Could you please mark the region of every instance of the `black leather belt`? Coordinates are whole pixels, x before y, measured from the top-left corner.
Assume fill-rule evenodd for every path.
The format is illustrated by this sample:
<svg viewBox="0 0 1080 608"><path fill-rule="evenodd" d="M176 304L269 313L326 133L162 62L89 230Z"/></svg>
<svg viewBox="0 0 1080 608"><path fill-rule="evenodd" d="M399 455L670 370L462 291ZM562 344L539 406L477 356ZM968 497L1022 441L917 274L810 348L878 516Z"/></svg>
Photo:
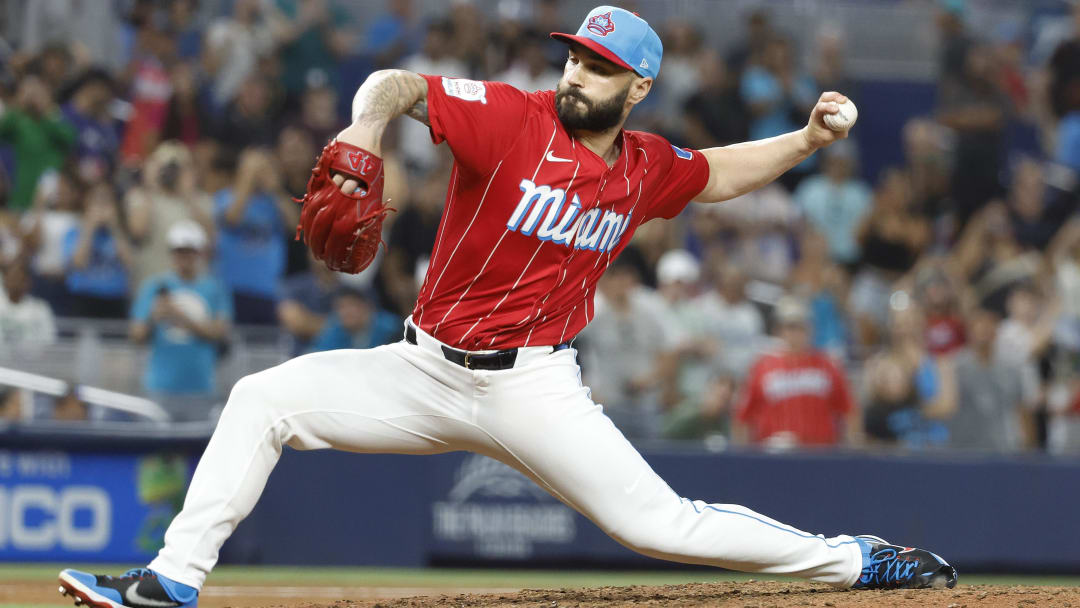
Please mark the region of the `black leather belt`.
<svg viewBox="0 0 1080 608"><path fill-rule="evenodd" d="M491 370L503 370L512 368L517 360L518 348L502 350L490 353L478 354L456 349L441 345L444 358L451 362L468 369ZM410 324L406 326L405 339L410 344L417 345L416 328ZM563 343L554 347L554 352L569 348L569 343Z"/></svg>

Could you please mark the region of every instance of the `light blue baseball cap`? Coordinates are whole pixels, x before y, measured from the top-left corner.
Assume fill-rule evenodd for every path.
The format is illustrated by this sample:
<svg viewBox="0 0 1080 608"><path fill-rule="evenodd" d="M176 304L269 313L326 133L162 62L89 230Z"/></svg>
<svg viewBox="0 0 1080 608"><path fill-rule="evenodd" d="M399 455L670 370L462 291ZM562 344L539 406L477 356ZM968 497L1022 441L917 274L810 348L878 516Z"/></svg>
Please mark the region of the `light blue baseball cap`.
<svg viewBox="0 0 1080 608"><path fill-rule="evenodd" d="M636 14L621 8L606 5L594 8L587 16L575 35L560 33L551 33L552 38L566 42L576 42L609 60L644 77L656 78L659 71L663 50L660 38L647 22Z"/></svg>

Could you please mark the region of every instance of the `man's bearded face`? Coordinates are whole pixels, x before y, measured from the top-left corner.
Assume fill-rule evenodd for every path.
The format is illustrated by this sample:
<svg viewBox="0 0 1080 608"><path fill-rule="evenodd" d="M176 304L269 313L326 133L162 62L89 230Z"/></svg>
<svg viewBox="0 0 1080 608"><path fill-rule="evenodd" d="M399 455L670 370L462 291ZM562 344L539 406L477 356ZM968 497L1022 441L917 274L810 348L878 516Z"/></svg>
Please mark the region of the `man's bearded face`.
<svg viewBox="0 0 1080 608"><path fill-rule="evenodd" d="M604 131L617 126L622 118L624 106L630 90L631 82L606 100L591 100L579 89L561 82L557 89L555 100L558 117L568 131L584 130L589 131Z"/></svg>

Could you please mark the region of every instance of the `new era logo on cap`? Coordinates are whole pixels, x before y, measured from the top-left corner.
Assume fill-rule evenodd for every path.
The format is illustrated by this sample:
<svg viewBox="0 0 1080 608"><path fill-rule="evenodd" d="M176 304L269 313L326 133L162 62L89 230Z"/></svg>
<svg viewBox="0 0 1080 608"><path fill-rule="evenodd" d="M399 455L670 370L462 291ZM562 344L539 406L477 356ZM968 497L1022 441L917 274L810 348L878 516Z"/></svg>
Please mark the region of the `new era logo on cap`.
<svg viewBox="0 0 1080 608"><path fill-rule="evenodd" d="M574 35L562 33L552 33L551 37L567 42L576 42L618 65L645 77L655 78L659 71L663 50L659 37L649 24L635 13L613 6L598 6L590 12Z"/></svg>

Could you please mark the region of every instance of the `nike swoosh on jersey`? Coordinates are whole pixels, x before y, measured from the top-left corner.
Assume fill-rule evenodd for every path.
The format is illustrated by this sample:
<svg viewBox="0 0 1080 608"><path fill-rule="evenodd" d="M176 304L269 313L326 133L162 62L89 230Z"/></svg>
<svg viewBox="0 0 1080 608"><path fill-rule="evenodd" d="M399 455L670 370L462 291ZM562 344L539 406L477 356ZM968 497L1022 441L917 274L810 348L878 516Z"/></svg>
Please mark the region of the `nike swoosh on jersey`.
<svg viewBox="0 0 1080 608"><path fill-rule="evenodd" d="M174 608L180 604L170 601L166 601L149 598L140 595L137 590L139 585L137 583L128 587L125 593L125 600L135 605L144 606L158 606L164 608Z"/></svg>
<svg viewBox="0 0 1080 608"><path fill-rule="evenodd" d="M567 159L554 156L552 152L549 150L546 156L546 160L550 162L573 162L572 159Z"/></svg>

